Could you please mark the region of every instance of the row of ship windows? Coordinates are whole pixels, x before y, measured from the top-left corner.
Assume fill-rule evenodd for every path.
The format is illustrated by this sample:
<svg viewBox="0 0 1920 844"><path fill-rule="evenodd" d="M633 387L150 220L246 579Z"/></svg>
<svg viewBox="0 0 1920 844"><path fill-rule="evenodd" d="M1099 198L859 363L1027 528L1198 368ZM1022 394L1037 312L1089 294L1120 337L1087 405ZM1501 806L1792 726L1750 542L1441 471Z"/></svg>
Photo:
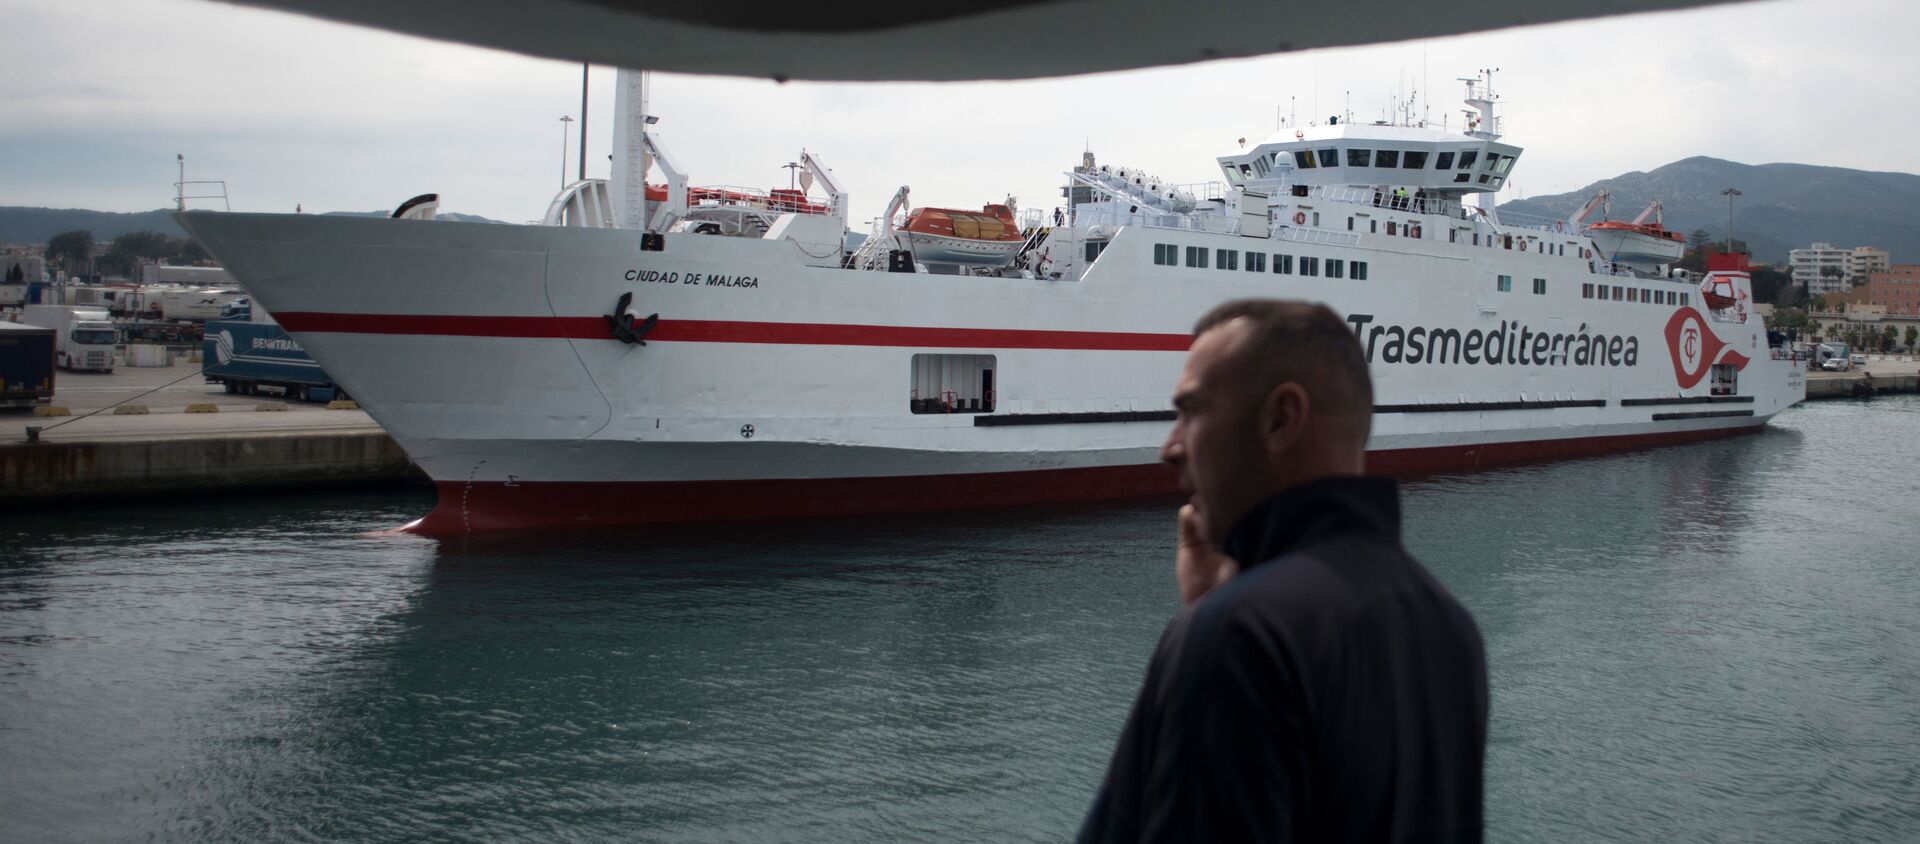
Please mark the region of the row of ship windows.
<svg viewBox="0 0 1920 844"><path fill-rule="evenodd" d="M1496 288L1498 292L1512 292L1513 280L1510 275L1498 275L1496 281ZM1544 295L1546 291L1546 278L1533 278L1532 283L1532 292L1537 295Z"/></svg>
<svg viewBox="0 0 1920 844"><path fill-rule="evenodd" d="M1590 283L1584 283L1582 287L1582 298L1643 303L1661 305L1679 305L1684 306L1690 304L1690 294L1684 292L1649 289Z"/></svg>
<svg viewBox="0 0 1920 844"><path fill-rule="evenodd" d="M1348 147L1345 151L1346 166L1418 170L1425 169L1429 153L1424 151L1373 150ZM1340 166L1340 150L1332 147L1316 150L1298 150L1293 152L1296 167L1302 170ZM1487 172L1479 176L1478 182L1489 183L1492 178L1503 177L1511 167L1517 156L1489 152L1484 168ZM1477 159L1477 151L1459 152L1456 182L1464 183L1469 181L1469 173ZM1455 152L1439 152L1435 157L1434 170L1455 170Z"/></svg>
<svg viewBox="0 0 1920 844"><path fill-rule="evenodd" d="M1255 252L1250 251L1243 253L1238 250L1187 246L1183 255L1178 245L1155 243L1154 248L1154 264L1165 266L1181 266L1183 256L1185 267L1208 268L1211 260L1213 268L1224 270L1244 270L1251 272L1267 272L1269 265L1275 274L1296 274L1296 256L1290 254ZM1298 256L1297 274L1305 276L1320 276L1324 265L1325 277L1336 278L1350 277L1356 280L1368 280L1369 262L1330 258L1324 260L1311 256Z"/></svg>

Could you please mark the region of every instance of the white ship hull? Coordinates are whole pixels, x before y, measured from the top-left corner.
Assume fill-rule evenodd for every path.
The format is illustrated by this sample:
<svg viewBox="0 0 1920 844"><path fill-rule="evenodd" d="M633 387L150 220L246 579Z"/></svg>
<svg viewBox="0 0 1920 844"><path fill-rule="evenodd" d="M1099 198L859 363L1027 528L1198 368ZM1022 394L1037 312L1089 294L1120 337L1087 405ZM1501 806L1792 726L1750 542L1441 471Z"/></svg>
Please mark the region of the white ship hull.
<svg viewBox="0 0 1920 844"><path fill-rule="evenodd" d="M1799 366L1770 359L1760 324L1721 325L1686 307L1585 299L1580 285L1596 281L1689 290L1683 283L1590 276L1585 259L1388 237L1332 247L1191 231L1123 228L1078 281L886 273L798 265L789 242L667 234L662 252L641 252L636 231L379 219L188 212L181 219L440 486L440 506L416 528L431 533L585 525L919 510L1121 497L1174 490L1155 455L1171 418L1169 397L1194 320L1219 302L1245 296L1285 296L1325 301L1350 318L1369 350L1378 395L1369 467L1382 472L1434 471L1688 441L1752 430L1805 394ZM911 413L914 354L992 355L991 413ZM1369 261L1368 281L1155 265L1155 243ZM626 292L634 314L660 316L644 347L615 340L606 317ZM1713 362L1741 362L1737 391L1712 396L1704 372ZM1551 279L1546 294L1495 291L1493 271ZM1439 354L1414 355L1415 336L1460 332ZM1712 334L1704 350L1667 339L1680 324ZM1487 362L1499 334L1500 362Z"/></svg>

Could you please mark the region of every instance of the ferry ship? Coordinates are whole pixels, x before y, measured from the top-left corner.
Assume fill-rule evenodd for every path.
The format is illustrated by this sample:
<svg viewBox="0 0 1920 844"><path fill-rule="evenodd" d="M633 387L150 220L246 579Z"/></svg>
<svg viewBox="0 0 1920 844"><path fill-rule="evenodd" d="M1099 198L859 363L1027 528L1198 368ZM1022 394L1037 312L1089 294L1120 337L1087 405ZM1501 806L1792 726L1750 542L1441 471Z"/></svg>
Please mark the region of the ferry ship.
<svg viewBox="0 0 1920 844"><path fill-rule="evenodd" d="M1503 218L1491 202L1523 151L1499 139L1490 77L1467 79L1465 131L1408 123L1293 126L1217 157L1221 182L1175 186L1086 154L1068 171L1060 209L1017 211L1021 244L1012 254L947 248L919 255L905 186L861 242L849 235L847 194L817 155L802 152L798 193L695 187L647 127L645 76L624 72L617 84L613 178L575 182L555 198L542 225L510 226L430 220L436 202L410 202L389 219L184 211L178 218L437 483L438 506L407 529L428 534L1025 505L1173 492L1176 479L1156 462L1192 323L1215 304L1245 296L1323 300L1346 317L1365 349L1377 387L1369 470L1388 474L1451 470L1694 441L1751 431L1805 396L1802 367L1768 344L1742 264L1721 261L1703 278L1610 262L1577 222Z"/></svg>

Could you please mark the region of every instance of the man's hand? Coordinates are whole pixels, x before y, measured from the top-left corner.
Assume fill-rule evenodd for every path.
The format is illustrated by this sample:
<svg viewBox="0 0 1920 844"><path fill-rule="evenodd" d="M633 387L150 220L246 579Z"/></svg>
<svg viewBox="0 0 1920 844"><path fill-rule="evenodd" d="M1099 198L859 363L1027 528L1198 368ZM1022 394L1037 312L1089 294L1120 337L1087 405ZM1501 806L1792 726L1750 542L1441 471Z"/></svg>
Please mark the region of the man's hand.
<svg viewBox="0 0 1920 844"><path fill-rule="evenodd" d="M1183 603L1191 603L1196 601L1238 573L1238 563L1212 546L1202 532L1198 513L1190 503L1180 509L1178 519L1178 535L1179 543L1176 558L1176 578Z"/></svg>

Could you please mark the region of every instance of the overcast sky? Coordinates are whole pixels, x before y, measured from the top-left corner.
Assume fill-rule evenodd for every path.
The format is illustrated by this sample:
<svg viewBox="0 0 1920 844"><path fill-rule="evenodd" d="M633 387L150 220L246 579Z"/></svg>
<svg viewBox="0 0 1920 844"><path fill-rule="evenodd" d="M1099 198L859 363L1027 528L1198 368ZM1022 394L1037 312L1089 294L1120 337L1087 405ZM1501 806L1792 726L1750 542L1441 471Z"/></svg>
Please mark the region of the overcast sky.
<svg viewBox="0 0 1920 844"><path fill-rule="evenodd" d="M1497 66L1508 140L1527 149L1510 185L1525 196L1572 191L1595 180L1702 154L1749 163L1783 161L1912 172L1920 123L1911 86L1920 78L1920 5L1903 0L1773 0L1759 3L1500 31L1487 34L1033 82L964 84L825 84L657 75L652 89L659 134L699 184L786 186L787 164L803 146L821 156L852 191L856 221L873 216L901 183L912 185L915 205L973 206L1014 194L1029 208L1056 205L1060 175L1089 146L1106 162L1139 167L1176 183L1216 179L1212 157L1274 132L1277 115L1293 112L1303 124L1351 107L1357 119L1378 119L1400 91L1431 92L1429 115L1460 126L1460 76ZM134 211L171 206L176 152L188 158L188 179L226 179L235 211L386 210L415 193L439 191L443 208L517 222L538 218L560 184L562 115L579 116L580 66L198 0L0 0L0 204ZM588 175L607 175L613 70L594 68ZM569 174L577 168L577 137L567 148Z"/></svg>

